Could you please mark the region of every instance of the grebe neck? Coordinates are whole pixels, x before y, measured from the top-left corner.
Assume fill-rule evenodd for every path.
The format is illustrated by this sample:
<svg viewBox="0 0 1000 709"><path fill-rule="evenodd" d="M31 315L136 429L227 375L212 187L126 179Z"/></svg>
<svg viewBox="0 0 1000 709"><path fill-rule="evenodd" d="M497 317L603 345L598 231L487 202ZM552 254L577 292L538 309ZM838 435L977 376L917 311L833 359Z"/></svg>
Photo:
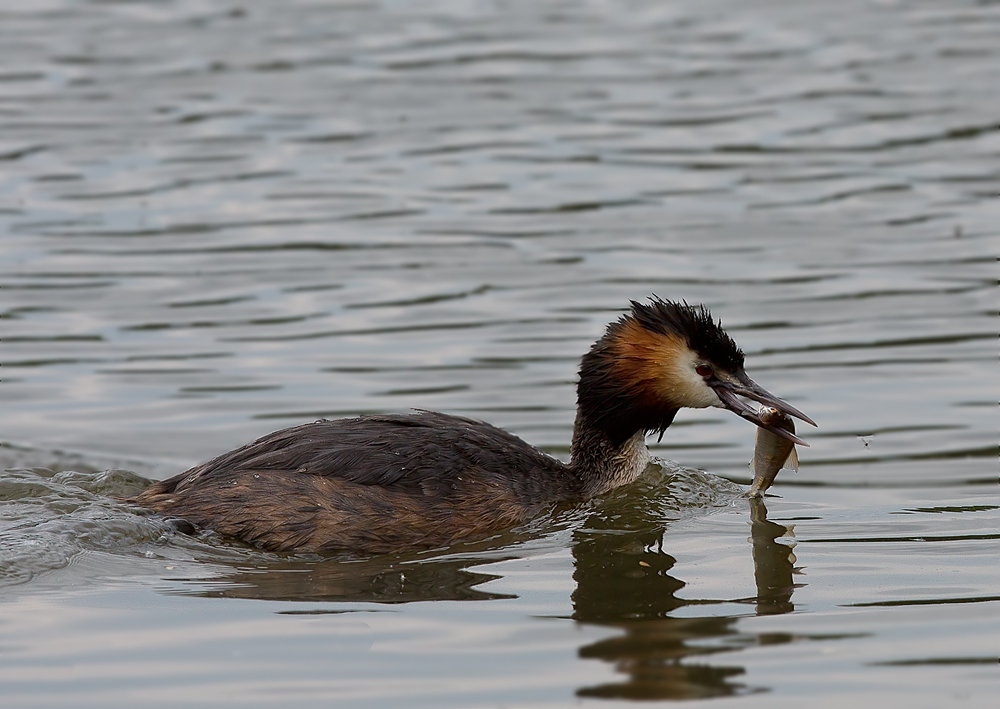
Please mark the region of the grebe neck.
<svg viewBox="0 0 1000 709"><path fill-rule="evenodd" d="M650 455L645 442L645 431L637 430L620 444L615 445L607 434L589 422L583 414L577 414L571 448L571 467L581 482L584 496L597 495L633 481L644 471L650 461Z"/></svg>
<svg viewBox="0 0 1000 709"><path fill-rule="evenodd" d="M635 480L651 460L644 438L650 432L664 433L681 405L672 398L679 390L670 376L677 367L679 340L646 331L634 317L627 316L608 326L607 331L581 359L577 389L577 412L571 449L571 465L587 495L598 494Z"/></svg>

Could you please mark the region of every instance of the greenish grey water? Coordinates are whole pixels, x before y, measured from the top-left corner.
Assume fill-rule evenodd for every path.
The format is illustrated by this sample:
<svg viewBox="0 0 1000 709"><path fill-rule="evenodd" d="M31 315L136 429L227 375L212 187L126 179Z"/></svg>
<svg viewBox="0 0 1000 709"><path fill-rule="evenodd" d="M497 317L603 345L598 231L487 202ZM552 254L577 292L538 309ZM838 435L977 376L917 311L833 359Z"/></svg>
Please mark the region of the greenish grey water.
<svg viewBox="0 0 1000 709"><path fill-rule="evenodd" d="M695 3L382 3L24 0L0 6L0 335L2 339L0 533L0 692L10 706L222 705L543 707L721 699L738 706L994 706L1000 622L996 286L1000 121L994 86L1000 66L1000 12L994 2ZM666 462L643 480L606 498L491 539L418 554L350 560L266 555L211 536L188 537L116 499L275 428L325 416L431 408L489 420L564 458L572 428L577 358L629 302L650 294L708 304L745 350L750 375L818 420L798 474L781 473L764 510L743 500L753 428L725 411L683 411L653 452Z"/></svg>

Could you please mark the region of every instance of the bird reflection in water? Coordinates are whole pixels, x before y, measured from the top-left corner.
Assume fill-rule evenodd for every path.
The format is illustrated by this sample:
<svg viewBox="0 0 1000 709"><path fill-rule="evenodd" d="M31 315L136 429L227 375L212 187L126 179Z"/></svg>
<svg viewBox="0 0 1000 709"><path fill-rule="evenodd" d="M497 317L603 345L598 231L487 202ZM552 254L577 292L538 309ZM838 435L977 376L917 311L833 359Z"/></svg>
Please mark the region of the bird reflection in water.
<svg viewBox="0 0 1000 709"><path fill-rule="evenodd" d="M739 664L708 664L700 658L741 649L749 643L783 642L778 636L749 637L735 627L744 615L695 615L693 607L733 603L753 605L757 615L791 613L795 556L786 540L792 528L770 521L762 499L749 499L756 597L735 599L685 599L675 596L686 584L671 574L677 560L662 549L668 524L684 515L684 509L726 504L735 494L730 487L699 497L691 491L706 490L706 481L666 468L657 471L653 465L641 479L594 502L582 524L579 516L557 520L533 529L523 529L441 552L384 555L355 559L326 559L263 554L254 563L240 553L235 565L218 558L227 571L213 579L191 579L185 589L173 592L193 595L291 601L400 603L434 600L487 600L511 597L478 588L498 576L475 569L479 566L519 557L517 545L542 537L575 518L572 550L574 565L573 620L621 629L624 633L580 648L580 658L605 660L625 675L623 681L578 689L581 697L629 699L687 699L726 696L754 691L734 679L745 673ZM688 608L682 618L671 615L680 608Z"/></svg>
<svg viewBox="0 0 1000 709"><path fill-rule="evenodd" d="M732 679L745 673L742 666L709 664L698 660L709 655L741 649L745 643L723 642L727 636L740 636L736 626L740 616L728 616L672 617L672 613L681 607L734 602L754 603L758 615L782 614L795 610L791 600L795 558L789 545L775 541L791 532L791 528L767 520L767 510L761 499L750 499L751 537L757 596L751 599L707 600L680 599L675 594L686 584L669 573L676 560L662 549L664 528L623 530L620 516L594 518L577 533L573 550L576 565L573 619L620 628L625 634L582 647L579 656L612 662L627 677L623 681L579 689L578 696L621 699L695 699L739 694L754 691Z"/></svg>
<svg viewBox="0 0 1000 709"><path fill-rule="evenodd" d="M454 601L491 600L517 597L478 588L483 584L501 577L481 571L475 567L516 558L508 547L531 538L528 534L512 532L486 540L461 545L460 553L454 546L445 556L439 552L405 552L356 558L334 557L324 558L312 555L281 555L250 550L233 560L218 558L221 573L211 578L173 578L185 584L171 593L207 597L306 602L406 603L424 601Z"/></svg>
<svg viewBox="0 0 1000 709"><path fill-rule="evenodd" d="M473 565L491 563L502 559L475 561L467 559L450 559L415 562L411 559L400 559L401 563L388 563L383 559L345 561L293 559L269 562L258 569L246 568L232 571L217 579L175 579L189 582L190 586L174 593L198 596L305 602L334 602L403 603L432 600L490 600L516 597L511 595L485 591L476 587L500 576L472 570Z"/></svg>

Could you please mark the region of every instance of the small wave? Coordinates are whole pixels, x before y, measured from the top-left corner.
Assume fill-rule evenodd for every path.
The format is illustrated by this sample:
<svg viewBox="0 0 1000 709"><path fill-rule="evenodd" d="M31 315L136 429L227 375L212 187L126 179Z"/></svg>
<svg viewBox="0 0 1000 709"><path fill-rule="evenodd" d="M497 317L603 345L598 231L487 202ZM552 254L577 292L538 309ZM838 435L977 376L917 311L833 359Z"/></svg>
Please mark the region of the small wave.
<svg viewBox="0 0 1000 709"><path fill-rule="evenodd" d="M587 503L586 518L582 531L621 534L641 532L662 534L670 524L725 508L744 491L742 487L721 477L702 471L683 467L665 459L654 458L643 475L634 482L612 491Z"/></svg>
<svg viewBox="0 0 1000 709"><path fill-rule="evenodd" d="M122 499L139 493L151 482L129 471L110 470L94 473L67 471L58 473L43 468L6 470L0 477L0 586L24 583L38 575L68 565L75 556L85 551L129 550L141 555L140 544L158 541L174 532L168 521L140 515Z"/></svg>

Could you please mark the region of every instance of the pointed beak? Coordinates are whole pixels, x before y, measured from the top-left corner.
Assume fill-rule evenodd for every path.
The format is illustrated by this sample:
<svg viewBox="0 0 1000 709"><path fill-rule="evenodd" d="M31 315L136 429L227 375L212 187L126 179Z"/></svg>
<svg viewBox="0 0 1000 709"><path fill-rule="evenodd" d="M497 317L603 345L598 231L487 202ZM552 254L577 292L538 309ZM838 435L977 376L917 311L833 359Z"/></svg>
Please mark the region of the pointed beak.
<svg viewBox="0 0 1000 709"><path fill-rule="evenodd" d="M795 417L814 426L815 422L803 413L765 390L750 379L745 372L739 371L730 381L719 381L713 385L714 390L727 409L760 427L797 444L808 447L808 444L793 433L773 424L767 424L760 417L756 411L737 397L743 396L773 408L787 415Z"/></svg>

